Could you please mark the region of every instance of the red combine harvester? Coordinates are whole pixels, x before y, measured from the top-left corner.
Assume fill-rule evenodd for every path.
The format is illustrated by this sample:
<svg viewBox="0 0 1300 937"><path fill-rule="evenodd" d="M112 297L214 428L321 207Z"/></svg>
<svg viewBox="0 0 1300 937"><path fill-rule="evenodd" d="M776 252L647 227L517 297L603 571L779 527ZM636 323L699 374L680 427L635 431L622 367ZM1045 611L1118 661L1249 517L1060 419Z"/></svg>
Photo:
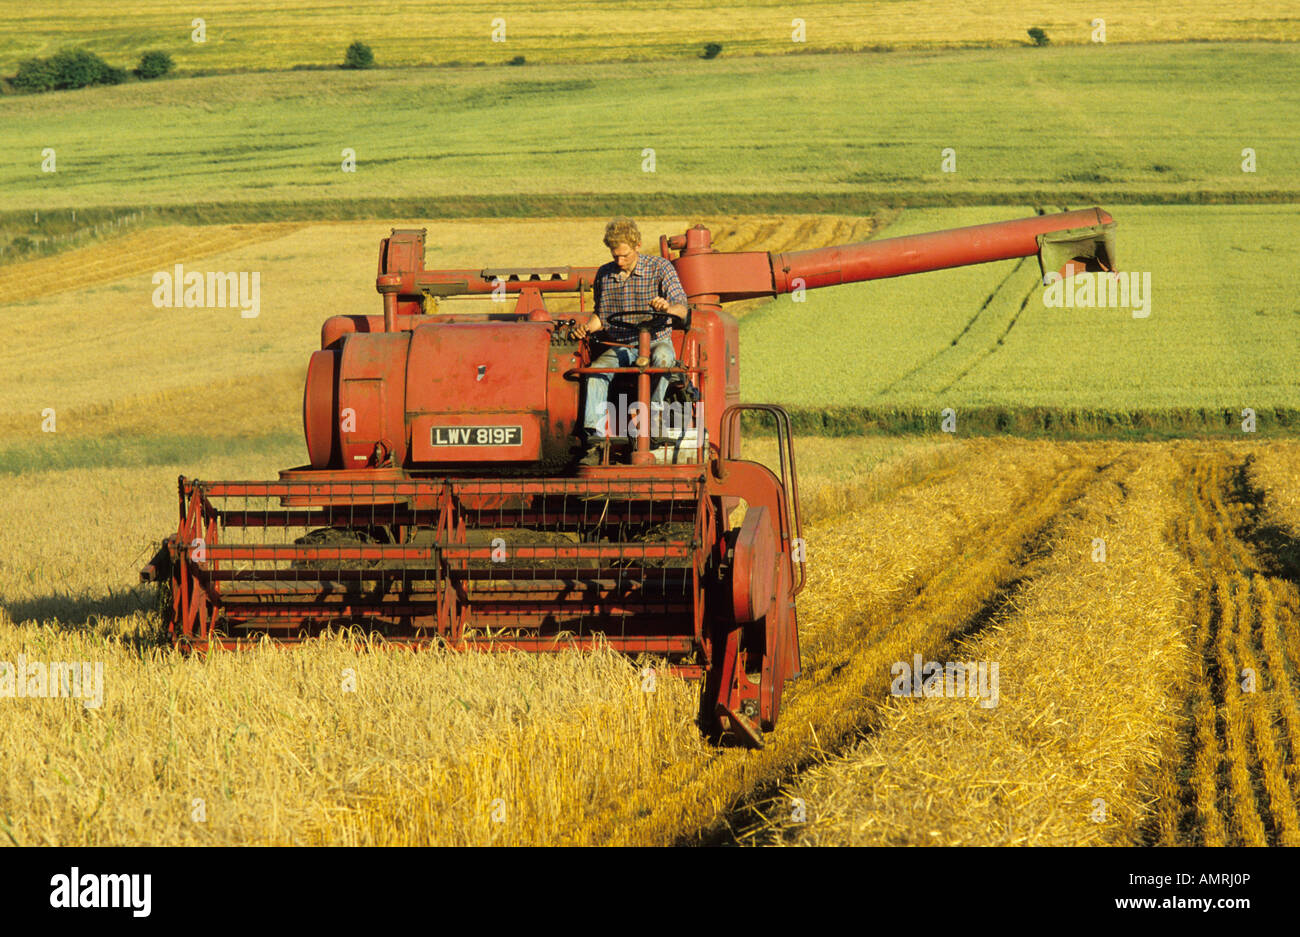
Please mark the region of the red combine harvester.
<svg viewBox="0 0 1300 937"><path fill-rule="evenodd" d="M406 645L443 642L453 648L546 651L604 643L620 652L666 658L679 674L703 679L700 727L713 737L756 745L777 720L784 683L801 672L795 601L805 581L795 460L788 415L778 406L740 403L738 327L722 305L732 301L1038 254L1044 273L1076 263L1093 270L1114 269L1113 220L1096 208L919 235L787 253L716 253L703 225L659 242L676 269L690 303L687 320L672 320L677 362L670 370L649 366L651 336L666 316L639 323L639 361L613 378L610 399L634 400L630 432L595 466L576 464L583 376L591 374L589 347L546 310L545 294L578 293L581 308L597 268L425 270L423 230L395 230L381 244L377 282L384 314L336 316L327 320L307 371L303 410L309 465L281 471L279 481L179 481L180 525L140 576L170 584L169 633L185 648L237 647L265 635L292 642L333 627L357 626ZM689 405L669 431L669 444L653 448L645 419L652 379L667 372ZM741 414L763 413L776 425L780 475L741 456ZM429 298L484 296L517 294L513 312L453 314L427 308Z"/></svg>

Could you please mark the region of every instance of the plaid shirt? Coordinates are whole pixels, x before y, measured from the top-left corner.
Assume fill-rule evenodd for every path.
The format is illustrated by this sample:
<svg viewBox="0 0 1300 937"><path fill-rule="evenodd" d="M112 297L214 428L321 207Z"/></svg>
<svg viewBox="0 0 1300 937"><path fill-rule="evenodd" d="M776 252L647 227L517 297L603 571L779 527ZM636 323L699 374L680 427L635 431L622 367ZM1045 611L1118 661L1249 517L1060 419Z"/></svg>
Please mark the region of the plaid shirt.
<svg viewBox="0 0 1300 937"><path fill-rule="evenodd" d="M605 332L609 341L634 345L637 340L637 330L612 326L604 322L608 313L651 313L650 301L659 296L674 304L687 306L687 298L673 265L662 257L640 254L633 270L626 279L619 279L620 270L617 263L612 261L598 268L593 287L594 308L605 326ZM671 339L671 327L662 330L652 338L656 342ZM633 321L644 321L640 318Z"/></svg>

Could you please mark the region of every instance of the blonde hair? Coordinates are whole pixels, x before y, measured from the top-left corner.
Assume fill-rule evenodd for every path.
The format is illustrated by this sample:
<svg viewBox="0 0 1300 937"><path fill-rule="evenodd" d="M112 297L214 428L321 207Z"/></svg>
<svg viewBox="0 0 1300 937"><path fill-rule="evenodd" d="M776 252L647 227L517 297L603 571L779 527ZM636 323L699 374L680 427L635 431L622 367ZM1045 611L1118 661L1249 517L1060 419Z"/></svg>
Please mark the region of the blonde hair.
<svg viewBox="0 0 1300 937"><path fill-rule="evenodd" d="M620 244L625 244L630 247L635 248L641 244L641 233L632 218L618 217L610 221L606 226L603 240L605 245L611 249Z"/></svg>

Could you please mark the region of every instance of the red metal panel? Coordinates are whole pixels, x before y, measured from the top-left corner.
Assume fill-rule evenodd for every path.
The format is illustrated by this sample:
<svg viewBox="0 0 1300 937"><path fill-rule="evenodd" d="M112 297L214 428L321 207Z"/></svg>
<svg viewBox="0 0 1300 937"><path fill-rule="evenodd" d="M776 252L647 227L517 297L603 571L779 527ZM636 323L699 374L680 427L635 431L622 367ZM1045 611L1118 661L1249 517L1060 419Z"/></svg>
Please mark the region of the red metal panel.
<svg viewBox="0 0 1300 937"><path fill-rule="evenodd" d="M389 238L383 238L379 273L402 273L418 271L423 268L424 261L425 241L427 229L394 229Z"/></svg>
<svg viewBox="0 0 1300 937"><path fill-rule="evenodd" d="M338 430L340 461L333 464L337 468L363 467L371 463L377 444L381 444L397 466L403 463L406 451L406 437L403 404L407 354L412 332L396 332L370 335L348 335L341 343L336 419Z"/></svg>
<svg viewBox="0 0 1300 937"><path fill-rule="evenodd" d="M304 392L303 413L304 433L311 466L322 469L337 463L339 455L337 443L336 420L338 412L337 390L339 353L333 350L314 352L310 357Z"/></svg>
<svg viewBox="0 0 1300 937"><path fill-rule="evenodd" d="M740 388L738 321L717 304L695 306L692 315L692 326L697 335L699 363L707 372L697 383L701 394L700 409L701 422L707 430L709 440L715 444L720 440L719 421L722 412L730 405L739 402Z"/></svg>
<svg viewBox="0 0 1300 937"><path fill-rule="evenodd" d="M413 275L422 269L424 264L426 229L393 229L390 237L382 240L377 275L381 277L388 275ZM416 291L409 290L397 295L395 311L400 315L423 313L424 298Z"/></svg>
<svg viewBox="0 0 1300 937"><path fill-rule="evenodd" d="M681 256L674 263L687 297L693 300L700 296L711 295L722 296L727 301L774 295L771 255L765 252L739 252L735 253L705 253Z"/></svg>
<svg viewBox="0 0 1300 937"><path fill-rule="evenodd" d="M551 327L549 323L487 321L475 323L440 323L413 331L407 373L407 410L413 414L488 413L492 411L546 411L545 363L550 345Z"/></svg>
<svg viewBox="0 0 1300 937"><path fill-rule="evenodd" d="M356 333L381 333L385 331L385 320L383 315L342 315L330 317L323 323L321 334L321 349L327 348L344 335ZM424 314L398 314L395 320L395 329L408 331L429 320Z"/></svg>
<svg viewBox="0 0 1300 937"><path fill-rule="evenodd" d="M410 426L413 462L428 463L561 460L574 443L571 436L576 418L576 388L563 387L557 414L550 413L548 398L553 370L547 366L553 353L553 324L548 321L483 321L459 323L435 322L413 331L407 370L407 415ZM523 445L445 447L433 446L432 430L439 426L523 426Z"/></svg>
<svg viewBox="0 0 1300 937"><path fill-rule="evenodd" d="M736 621L741 622L755 621L767 615L772 600L777 548L771 515L765 505L748 509L736 538L732 567L732 595Z"/></svg>

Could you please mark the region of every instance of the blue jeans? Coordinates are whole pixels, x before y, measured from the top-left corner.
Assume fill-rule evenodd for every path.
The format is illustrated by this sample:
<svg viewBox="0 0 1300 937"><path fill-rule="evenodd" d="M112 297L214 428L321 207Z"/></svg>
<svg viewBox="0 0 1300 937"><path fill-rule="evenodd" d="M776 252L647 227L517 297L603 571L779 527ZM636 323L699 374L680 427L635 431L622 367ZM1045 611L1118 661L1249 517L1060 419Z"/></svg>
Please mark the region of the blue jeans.
<svg viewBox="0 0 1300 937"><path fill-rule="evenodd" d="M602 438L605 434L605 412L610 381L616 375L608 374L588 375L586 386L586 399L584 427ZM623 346L609 346L591 363L592 367L632 367L637 357L637 349ZM671 339L651 344L651 367L672 367L677 359ZM663 403L668 380L666 375L660 375L655 384L651 399L652 409L660 409ZM626 403L629 407L636 400L630 400Z"/></svg>

